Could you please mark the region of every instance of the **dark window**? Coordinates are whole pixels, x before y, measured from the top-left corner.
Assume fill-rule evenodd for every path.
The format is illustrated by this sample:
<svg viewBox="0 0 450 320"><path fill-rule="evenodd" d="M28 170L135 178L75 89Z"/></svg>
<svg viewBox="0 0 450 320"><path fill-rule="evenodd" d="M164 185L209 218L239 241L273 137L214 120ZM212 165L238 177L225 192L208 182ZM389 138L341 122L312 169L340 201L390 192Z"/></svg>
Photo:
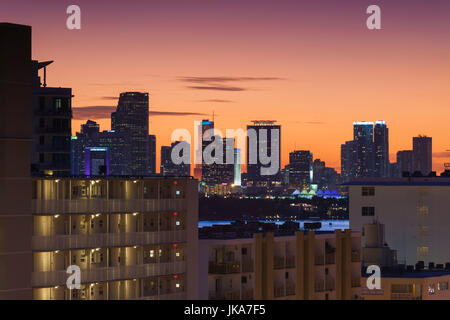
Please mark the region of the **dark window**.
<svg viewBox="0 0 450 320"><path fill-rule="evenodd" d="M39 153L39 159L40 163L43 163L45 159L44 156L45 155L41 153L40 155Z"/></svg>
<svg viewBox="0 0 450 320"><path fill-rule="evenodd" d="M40 97L39 100L39 107L40 111L44 111L45 109L45 97Z"/></svg>
<svg viewBox="0 0 450 320"><path fill-rule="evenodd" d="M247 282L247 277L246 276L242 276L241 279L241 283L246 284Z"/></svg>
<svg viewBox="0 0 450 320"><path fill-rule="evenodd" d="M285 272L285 279L289 279L289 272Z"/></svg>
<svg viewBox="0 0 450 320"><path fill-rule="evenodd" d="M362 196L374 196L375 194L375 187L362 187Z"/></svg>
<svg viewBox="0 0 450 320"><path fill-rule="evenodd" d="M375 207L362 207L362 216L374 216L375 214Z"/></svg>
<svg viewBox="0 0 450 320"><path fill-rule="evenodd" d="M45 143L45 137L44 136L40 136L39 141L40 145L44 145Z"/></svg>
<svg viewBox="0 0 450 320"><path fill-rule="evenodd" d="M243 254L241 255L246 255L247 253L247 248L242 248L241 253Z"/></svg>
<svg viewBox="0 0 450 320"><path fill-rule="evenodd" d="M40 128L44 128L45 126L45 119L44 118L40 118L39 123Z"/></svg>

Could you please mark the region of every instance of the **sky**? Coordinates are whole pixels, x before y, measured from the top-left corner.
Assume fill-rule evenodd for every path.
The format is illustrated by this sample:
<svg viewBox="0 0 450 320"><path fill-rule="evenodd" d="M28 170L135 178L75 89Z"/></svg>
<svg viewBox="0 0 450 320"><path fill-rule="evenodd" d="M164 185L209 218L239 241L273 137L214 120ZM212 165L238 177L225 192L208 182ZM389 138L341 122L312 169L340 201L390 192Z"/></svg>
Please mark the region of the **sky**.
<svg viewBox="0 0 450 320"><path fill-rule="evenodd" d="M253 119L276 120L282 127L282 165L288 162L289 152L296 150L309 150L329 166L340 169L340 144L352 139L353 121L385 120L390 130L390 159L394 162L396 151L412 149L412 137L421 134L433 137L433 169L441 173L444 162L450 162L450 144L448 122L450 115L450 0L394 0L389 1L337 0L150 0L146 1L82 0L74 1L52 0L2 0L0 4L0 21L31 25L33 29L33 58L41 61L55 60L47 71L48 86L72 87L74 116L72 124L73 135L88 118L99 122L102 130L110 130L110 112L114 110L119 92L142 91L150 93L150 133L157 136L157 161L159 165L159 146L170 144L171 133L178 128L185 128L193 132L194 121L215 116L215 125L219 130L245 128ZM381 9L381 30L370 30L366 27L367 7L376 3ZM81 8L81 30L68 30L66 7L75 3Z"/></svg>

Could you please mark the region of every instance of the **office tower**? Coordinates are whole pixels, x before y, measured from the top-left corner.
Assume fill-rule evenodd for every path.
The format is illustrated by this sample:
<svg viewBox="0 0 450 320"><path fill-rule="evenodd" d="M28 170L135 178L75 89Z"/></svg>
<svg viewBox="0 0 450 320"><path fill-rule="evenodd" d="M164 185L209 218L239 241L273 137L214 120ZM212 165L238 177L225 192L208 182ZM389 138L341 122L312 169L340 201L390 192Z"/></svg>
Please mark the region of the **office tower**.
<svg viewBox="0 0 450 320"><path fill-rule="evenodd" d="M19 229L13 229L18 236L10 238L25 239L27 235L33 251L27 254L27 261L21 261L11 260L15 270L0 270L1 280L20 276L18 286L26 287L21 279L27 279L32 284L33 299L100 300L145 299L198 299L198 202L197 181L190 178L164 178L149 177L145 178L33 178L33 194L32 198L33 228L29 227L26 233L18 233ZM67 275L66 268L70 265L77 265L81 270L81 289L69 290L66 285ZM23 269L27 263L33 263L33 271Z"/></svg>
<svg viewBox="0 0 450 320"><path fill-rule="evenodd" d="M354 122L354 140L356 144L357 151L356 176L369 177L373 176L375 167L374 163L375 159L374 148L374 137L373 133L374 127L373 122L367 122L363 121L361 122Z"/></svg>
<svg viewBox="0 0 450 320"><path fill-rule="evenodd" d="M190 160L190 145L185 141L176 141L171 144L171 146L161 146L161 166L160 173L164 176L190 176L190 163L186 163L177 164L173 163L172 159L172 155L173 149L176 145L182 144L184 149L188 150L189 158ZM177 156L181 158L185 155L181 151Z"/></svg>
<svg viewBox="0 0 450 320"><path fill-rule="evenodd" d="M149 121L149 93L131 92L120 93L117 110L111 114L111 120L112 130L120 134L123 134L129 147L130 151L129 156L125 159L127 164L130 168L130 174L142 176L148 175L149 163L148 141Z"/></svg>
<svg viewBox="0 0 450 320"><path fill-rule="evenodd" d="M32 136L31 159L31 170L33 175L39 175L43 174L54 175L70 175L71 171L71 124L72 112L71 108L72 88L50 87L47 86L47 67L54 61L37 62L39 61L32 61ZM43 69L44 78L42 83L38 71Z"/></svg>
<svg viewBox="0 0 450 320"><path fill-rule="evenodd" d="M385 239L391 248L397 250L397 258L407 265L414 265L417 261L431 262L443 264L450 261L450 252L447 245L450 241L450 234L447 227L450 223L450 217L448 210L450 203L450 179L445 177L407 177L403 178L380 179L363 178L350 182L349 191L349 217L351 230L360 231L365 224L377 221L386 226Z"/></svg>
<svg viewBox="0 0 450 320"><path fill-rule="evenodd" d="M413 137L413 171L415 172L417 171L422 173L422 175L429 175L432 171L432 137L423 136L419 135L418 137Z"/></svg>
<svg viewBox="0 0 450 320"><path fill-rule="evenodd" d="M236 186L241 186L241 153L240 149L236 149L238 148L234 149L234 183L232 183Z"/></svg>
<svg viewBox="0 0 450 320"><path fill-rule="evenodd" d="M234 152L235 142L234 138L223 138L216 135L214 139L218 139L222 144L222 155L215 154L215 151L211 156L215 159L215 163L207 164L202 165L202 183L209 185L225 184L229 185L233 184L234 178ZM227 164L227 154L231 155L229 156L231 159Z"/></svg>
<svg viewBox="0 0 450 320"><path fill-rule="evenodd" d="M310 151L306 151L301 150L289 153L289 181L290 185L296 188L303 189L308 189L313 181L312 182L313 177L312 164L313 155Z"/></svg>
<svg viewBox="0 0 450 320"><path fill-rule="evenodd" d="M86 123L81 125L81 132L77 132L75 137L72 137L73 151L72 157L74 161L72 175L85 175L85 149L91 147L102 147L108 149L109 157L109 174L115 176L130 175L131 171L127 163L129 155L130 146L127 141L127 137L122 133L115 132L114 130L104 131L100 132L100 126L94 121L88 120Z"/></svg>
<svg viewBox="0 0 450 320"><path fill-rule="evenodd" d="M254 120L252 125L247 125L247 173L248 183L255 185L261 185L268 186L271 182L279 177L281 166L281 126L274 123L277 121L269 120ZM272 165L268 164L268 165L262 163L261 154L267 155L273 159L271 164L276 166L277 175L263 175L260 168L268 168ZM252 137L249 131L255 132L255 137ZM278 152L278 156L274 158L276 151ZM278 138L276 138L276 134L278 134ZM274 139L272 139L272 135L274 135ZM262 147L266 145L266 149ZM252 158L255 161L251 161Z"/></svg>
<svg viewBox="0 0 450 320"><path fill-rule="evenodd" d="M403 150L397 152L397 157L398 175L396 175L400 177L404 174L412 175L413 171L413 151L409 150Z"/></svg>
<svg viewBox="0 0 450 320"><path fill-rule="evenodd" d="M203 119L200 123L197 129L199 131L197 132L199 139L195 150L196 156L196 161L199 162L201 158L201 163L195 163L194 174L195 178L203 181L203 174L206 178L210 175L209 170L210 172L210 165L206 164L203 158L203 152L206 147L213 141L214 131L214 122L207 119Z"/></svg>
<svg viewBox="0 0 450 320"><path fill-rule="evenodd" d="M357 154L357 142L353 141L348 141L344 144L341 145L341 175L343 182L347 182L356 177L357 175L357 165L358 161Z"/></svg>
<svg viewBox="0 0 450 320"><path fill-rule="evenodd" d="M84 174L87 176L106 176L110 174L110 162L109 164L110 157L110 153L108 147L87 147L85 150L85 170Z"/></svg>
<svg viewBox="0 0 450 320"><path fill-rule="evenodd" d="M206 271L200 274L199 298L203 300L271 300L275 299L308 300L356 300L360 298L361 264L361 232L356 232L336 230L335 233L320 233L298 231L293 235L279 235L271 232L265 233L256 233L253 238L241 238L237 236L225 239L201 239L199 246L199 268Z"/></svg>
<svg viewBox="0 0 450 320"><path fill-rule="evenodd" d="M385 121L376 121L374 129L374 159L375 161L374 176L379 177L389 177L389 135L388 133L389 131L386 125Z"/></svg>
<svg viewBox="0 0 450 320"><path fill-rule="evenodd" d="M149 135L149 173L151 174L155 174L156 172L156 136L154 135Z"/></svg>
<svg viewBox="0 0 450 320"><path fill-rule="evenodd" d="M325 162L319 159L315 159L312 164L313 172L313 183L317 185L319 189L330 189L332 190L336 188L339 183L339 175L334 168L328 167L326 166Z"/></svg>
<svg viewBox="0 0 450 320"><path fill-rule="evenodd" d="M1 103L0 112L0 236L0 300L9 299L31 299L32 295L31 283L32 267L31 239L32 235L31 200L30 156L31 144L31 125L32 117L31 110L32 100L31 27L27 26L5 23L0 23L0 99Z"/></svg>

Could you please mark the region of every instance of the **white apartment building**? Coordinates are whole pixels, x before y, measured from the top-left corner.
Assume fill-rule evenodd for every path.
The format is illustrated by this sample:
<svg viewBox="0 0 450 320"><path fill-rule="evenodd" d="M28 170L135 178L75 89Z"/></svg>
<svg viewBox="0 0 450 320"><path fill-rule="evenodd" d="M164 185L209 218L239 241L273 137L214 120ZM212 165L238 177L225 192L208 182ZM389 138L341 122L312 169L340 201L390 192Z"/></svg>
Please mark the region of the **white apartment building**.
<svg viewBox="0 0 450 320"><path fill-rule="evenodd" d="M200 240L199 249L199 299L238 300L246 300L257 299L270 300L274 299L281 300L289 299L294 300L359 299L360 295L361 263L361 236L359 232L344 231L339 230L334 233L320 233L299 231L293 236L276 236L272 233L263 234L259 233L252 238L226 239L206 239Z"/></svg>
<svg viewBox="0 0 450 320"><path fill-rule="evenodd" d="M417 177L415 178L381 179L370 178L356 180L349 183L349 202L350 226L352 230L361 231L364 238L363 225L375 221L385 225L385 241L390 248L396 250L398 262L413 265L418 261L441 263L450 262L450 178L438 177Z"/></svg>

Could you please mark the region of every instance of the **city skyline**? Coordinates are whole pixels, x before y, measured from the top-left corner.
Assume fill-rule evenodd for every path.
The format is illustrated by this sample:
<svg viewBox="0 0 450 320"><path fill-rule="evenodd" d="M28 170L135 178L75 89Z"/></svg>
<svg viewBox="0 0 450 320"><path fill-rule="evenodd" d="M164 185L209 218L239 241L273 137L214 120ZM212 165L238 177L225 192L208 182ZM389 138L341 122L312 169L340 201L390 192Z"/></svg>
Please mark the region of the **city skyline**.
<svg viewBox="0 0 450 320"><path fill-rule="evenodd" d="M351 1L337 5L330 0L319 4L288 1L274 9L269 1L259 1L257 10L252 5L235 2L198 1L187 6L180 3L172 4L156 1L150 4L132 1L125 6L113 1L105 3L109 8L105 12L102 2L79 2L82 13L82 29L74 31L65 28L65 4L48 1L26 4L37 10L24 10L22 5L5 0L0 6L1 20L33 25L33 59L42 60L54 59L57 63L48 68L48 84L72 88L74 113L72 135L88 119L98 121L104 131L110 129L109 114L115 107L120 92L141 91L150 93L150 134L157 134L157 151L163 145L170 145L170 134L174 128L192 129L192 121L211 117L214 110L217 129L244 128L253 119L275 118L283 128L282 152L281 157L282 167L288 163L289 152L298 149L312 151L315 156L340 171L340 145L351 137L351 122L362 120L385 120L390 128L390 160L394 162L396 151L410 149L411 137L423 134L433 137L435 171L442 172L444 162L450 162L445 121L449 114L450 94L446 88L450 79L449 63L446 57L450 49L446 36L450 27L442 23L450 6L448 2L434 0L432 9L415 1L381 2L383 21L382 31L369 31L365 26L367 4ZM161 162L157 153L157 168Z"/></svg>

